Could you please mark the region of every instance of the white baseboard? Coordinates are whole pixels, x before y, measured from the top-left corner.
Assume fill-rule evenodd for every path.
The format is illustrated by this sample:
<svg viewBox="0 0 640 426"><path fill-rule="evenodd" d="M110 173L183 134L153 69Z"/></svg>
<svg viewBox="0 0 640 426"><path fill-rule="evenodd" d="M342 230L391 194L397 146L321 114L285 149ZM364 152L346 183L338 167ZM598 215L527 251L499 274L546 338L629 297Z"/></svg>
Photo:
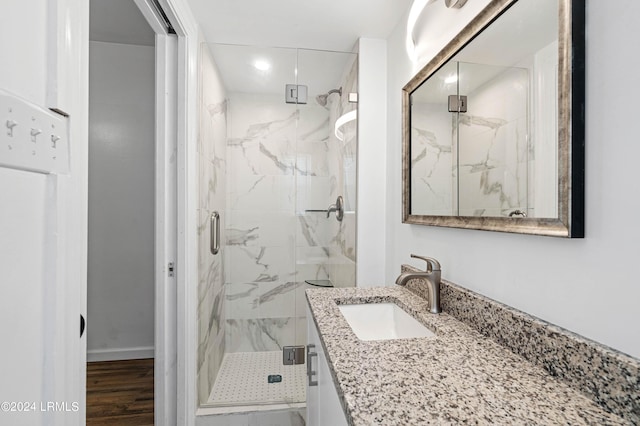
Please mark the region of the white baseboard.
<svg viewBox="0 0 640 426"><path fill-rule="evenodd" d="M137 359L154 358L154 347L135 347L131 348L104 349L94 350L87 350L87 362L110 361Z"/></svg>

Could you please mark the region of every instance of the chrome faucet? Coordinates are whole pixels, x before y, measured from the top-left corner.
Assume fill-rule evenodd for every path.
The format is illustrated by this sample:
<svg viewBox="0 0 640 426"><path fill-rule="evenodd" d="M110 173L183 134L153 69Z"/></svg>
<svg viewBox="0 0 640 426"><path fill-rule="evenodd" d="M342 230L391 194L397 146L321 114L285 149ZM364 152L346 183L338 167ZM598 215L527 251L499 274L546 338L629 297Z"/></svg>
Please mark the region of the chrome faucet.
<svg viewBox="0 0 640 426"><path fill-rule="evenodd" d="M405 286L410 280L418 278L423 279L427 282L429 301L429 308L430 312L436 314L441 312L440 299L441 266L439 262L433 258L420 256L412 254L411 257L424 260L427 264L427 270L423 272L407 272L401 273L399 277L395 280L397 285Z"/></svg>

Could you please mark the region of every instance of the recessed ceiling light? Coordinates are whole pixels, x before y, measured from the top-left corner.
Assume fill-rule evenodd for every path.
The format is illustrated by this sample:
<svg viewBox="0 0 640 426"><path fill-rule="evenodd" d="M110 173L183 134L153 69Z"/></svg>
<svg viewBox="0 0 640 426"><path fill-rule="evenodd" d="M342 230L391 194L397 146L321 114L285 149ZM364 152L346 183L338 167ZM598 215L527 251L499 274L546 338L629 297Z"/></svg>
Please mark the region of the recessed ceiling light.
<svg viewBox="0 0 640 426"><path fill-rule="evenodd" d="M445 78L444 82L446 83L444 84L450 84L454 83L458 81L458 79L457 75L453 74L455 75L451 75Z"/></svg>
<svg viewBox="0 0 640 426"><path fill-rule="evenodd" d="M253 64L253 65L257 70L262 71L268 71L271 67L270 63L264 60L256 60Z"/></svg>

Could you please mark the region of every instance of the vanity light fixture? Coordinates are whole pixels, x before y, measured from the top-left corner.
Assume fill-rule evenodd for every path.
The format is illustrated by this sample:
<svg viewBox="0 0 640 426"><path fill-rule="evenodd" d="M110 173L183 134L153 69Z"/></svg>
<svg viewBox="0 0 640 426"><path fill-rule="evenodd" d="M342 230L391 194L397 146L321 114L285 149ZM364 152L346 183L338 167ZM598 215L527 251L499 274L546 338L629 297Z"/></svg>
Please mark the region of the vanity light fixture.
<svg viewBox="0 0 640 426"><path fill-rule="evenodd" d="M349 122L353 121L357 119L357 110L353 110L348 112L344 114L337 119L335 123L334 130L335 135L340 141L344 141L344 134L341 130L342 127Z"/></svg>
<svg viewBox="0 0 640 426"><path fill-rule="evenodd" d="M428 5L439 0L414 0L410 9L407 20L406 39L406 51L411 61L416 62L415 42L413 39L413 32L417 21L423 11ZM453 8L458 9L464 6L468 0L444 0L445 6L448 8Z"/></svg>
<svg viewBox="0 0 640 426"><path fill-rule="evenodd" d="M467 0L445 0L445 4L447 8L454 8L458 9L462 7L466 4Z"/></svg>
<svg viewBox="0 0 640 426"><path fill-rule="evenodd" d="M415 62L415 43L413 39L413 32L417 21L420 15L426 6L437 0L414 0L410 9L407 21L406 38L406 47L407 53L410 59Z"/></svg>

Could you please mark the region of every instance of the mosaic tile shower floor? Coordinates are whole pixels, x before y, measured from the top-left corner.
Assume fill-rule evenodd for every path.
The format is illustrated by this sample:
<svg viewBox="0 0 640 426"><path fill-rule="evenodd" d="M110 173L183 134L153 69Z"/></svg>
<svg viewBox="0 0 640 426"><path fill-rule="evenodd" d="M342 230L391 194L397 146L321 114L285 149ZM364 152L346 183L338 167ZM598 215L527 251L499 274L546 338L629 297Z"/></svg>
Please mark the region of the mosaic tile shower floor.
<svg viewBox="0 0 640 426"><path fill-rule="evenodd" d="M293 403L306 402L306 365L282 365L282 351L270 351L268 352L258 352L232 353L226 354L210 396L208 403L216 405L252 405L278 403ZM282 381L277 383L268 383L268 375L278 375L282 376Z"/></svg>

